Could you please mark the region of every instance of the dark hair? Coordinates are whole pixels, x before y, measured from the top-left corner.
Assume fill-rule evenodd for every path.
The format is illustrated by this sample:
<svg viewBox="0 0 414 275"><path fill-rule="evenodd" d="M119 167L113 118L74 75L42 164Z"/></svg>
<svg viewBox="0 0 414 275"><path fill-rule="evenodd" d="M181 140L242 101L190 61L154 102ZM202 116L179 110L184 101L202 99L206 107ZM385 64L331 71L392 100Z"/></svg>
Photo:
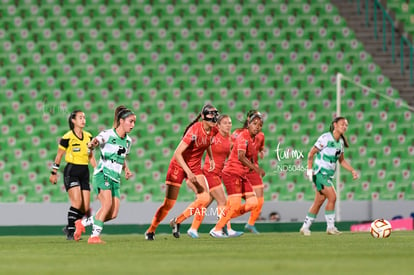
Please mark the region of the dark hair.
<svg viewBox="0 0 414 275"><path fill-rule="evenodd" d="M117 107L114 112L114 115L113 128L115 128L119 125L117 125L118 122L117 117L118 119L117 115L119 112L127 108L123 105L121 105Z"/></svg>
<svg viewBox="0 0 414 275"><path fill-rule="evenodd" d="M120 119L124 119L129 116L132 115L134 115L134 112L133 112L129 109L122 105L119 105L115 110L113 127L115 128L119 126L120 122Z"/></svg>
<svg viewBox="0 0 414 275"><path fill-rule="evenodd" d="M344 117L336 117L331 123L329 131L333 133L334 129L334 123L336 123L340 121L341 120L346 120L346 118ZM340 136L344 143L344 145L347 149L349 146L349 144L347 139L342 133L341 136Z"/></svg>
<svg viewBox="0 0 414 275"><path fill-rule="evenodd" d="M245 120L243 125L242 128L247 128L249 123L255 118L258 117L262 119L263 120L261 113L257 110L253 109L247 112L246 120Z"/></svg>
<svg viewBox="0 0 414 275"><path fill-rule="evenodd" d="M81 112L83 111L78 109L76 110L75 110L69 115L68 120L69 127L72 131L74 128L74 122L73 124L72 119L75 119L76 118L76 114L80 112Z"/></svg>
<svg viewBox="0 0 414 275"><path fill-rule="evenodd" d="M193 125L200 120L199 119L203 116L201 115L204 114L209 111L207 110L216 109L213 105L209 104L205 104L207 105L204 105L201 111L197 116L186 128L183 134L184 137L186 133L192 125Z"/></svg>

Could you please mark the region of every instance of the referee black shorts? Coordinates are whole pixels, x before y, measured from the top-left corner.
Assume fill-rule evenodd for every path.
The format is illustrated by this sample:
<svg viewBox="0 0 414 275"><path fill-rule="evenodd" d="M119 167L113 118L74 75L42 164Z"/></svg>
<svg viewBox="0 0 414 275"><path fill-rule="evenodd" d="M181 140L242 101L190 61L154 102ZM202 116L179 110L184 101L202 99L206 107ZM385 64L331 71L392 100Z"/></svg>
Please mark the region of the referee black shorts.
<svg viewBox="0 0 414 275"><path fill-rule="evenodd" d="M73 187L80 186L80 189L90 191L90 176L89 169L88 165L80 165L68 163L65 168L64 171L64 183L66 191Z"/></svg>

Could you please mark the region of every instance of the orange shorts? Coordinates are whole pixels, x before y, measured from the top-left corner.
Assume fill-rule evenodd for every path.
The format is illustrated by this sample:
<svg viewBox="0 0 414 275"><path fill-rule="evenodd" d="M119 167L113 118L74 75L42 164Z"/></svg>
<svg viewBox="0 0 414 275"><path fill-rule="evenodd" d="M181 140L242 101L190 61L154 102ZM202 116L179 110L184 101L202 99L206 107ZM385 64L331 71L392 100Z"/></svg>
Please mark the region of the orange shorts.
<svg viewBox="0 0 414 275"><path fill-rule="evenodd" d="M170 163L170 166L168 166L167 176L164 183L180 187L183 182L184 179L187 178L187 174L185 173L183 167L182 169L180 165L174 163Z"/></svg>
<svg viewBox="0 0 414 275"><path fill-rule="evenodd" d="M224 185L225 185L227 193L228 196L238 194L242 194L242 195L255 192L254 191L252 186L247 178L231 174L223 173L222 176Z"/></svg>
<svg viewBox="0 0 414 275"><path fill-rule="evenodd" d="M246 177L250 182L253 187L253 188L257 188L264 187L263 181L259 174L253 171L250 171L246 176Z"/></svg>
<svg viewBox="0 0 414 275"><path fill-rule="evenodd" d="M207 180L207 183L210 191L211 191L218 188L222 186L222 182L221 177L218 176L218 175L211 173L206 173L204 174Z"/></svg>
<svg viewBox="0 0 414 275"><path fill-rule="evenodd" d="M176 186L180 188L184 179L187 179L187 175L184 170L178 163L170 162L167 173L166 178L166 184ZM196 175L203 175L201 169L198 171L191 171Z"/></svg>

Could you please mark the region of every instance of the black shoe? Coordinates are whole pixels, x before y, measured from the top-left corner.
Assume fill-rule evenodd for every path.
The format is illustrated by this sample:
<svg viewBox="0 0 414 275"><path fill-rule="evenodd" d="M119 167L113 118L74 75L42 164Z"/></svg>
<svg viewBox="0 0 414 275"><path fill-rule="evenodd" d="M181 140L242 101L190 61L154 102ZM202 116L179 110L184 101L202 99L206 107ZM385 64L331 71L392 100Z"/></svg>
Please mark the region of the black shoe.
<svg viewBox="0 0 414 275"><path fill-rule="evenodd" d="M69 233L67 226L66 224L66 226L62 228L62 232L67 236Z"/></svg>
<svg viewBox="0 0 414 275"><path fill-rule="evenodd" d="M174 218L170 221L170 225L172 228L172 233L175 238L180 238L180 224L176 222L176 218Z"/></svg>
<svg viewBox="0 0 414 275"><path fill-rule="evenodd" d="M74 232L73 232L69 230L67 224L66 226L62 228L62 232L66 235L66 239L69 240L74 240Z"/></svg>
<svg viewBox="0 0 414 275"><path fill-rule="evenodd" d="M70 233L68 234L66 239L69 241L73 241L74 240L74 236L73 233Z"/></svg>
<svg viewBox="0 0 414 275"><path fill-rule="evenodd" d="M155 240L155 233L153 232L146 232L145 235L145 239L148 240L152 241Z"/></svg>

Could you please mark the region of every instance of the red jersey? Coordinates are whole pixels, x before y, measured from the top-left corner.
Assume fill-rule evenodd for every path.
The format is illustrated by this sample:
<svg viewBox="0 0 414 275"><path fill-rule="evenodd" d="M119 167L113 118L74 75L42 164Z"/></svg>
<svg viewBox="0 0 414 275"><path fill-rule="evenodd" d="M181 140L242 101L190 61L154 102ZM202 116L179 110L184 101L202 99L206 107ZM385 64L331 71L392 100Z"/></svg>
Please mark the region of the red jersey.
<svg viewBox="0 0 414 275"><path fill-rule="evenodd" d="M238 151L240 150L244 151L247 158L252 162L254 155L258 156L257 155L256 149L252 138L249 133L248 129L242 129L240 130L236 130L232 137L234 138L233 147L230 156L225 165L223 172L229 173L243 177L249 172L249 168L245 166L239 161L238 156Z"/></svg>
<svg viewBox="0 0 414 275"><path fill-rule="evenodd" d="M212 128L209 134L207 134L203 127L202 122L195 122L188 130L182 139L188 146L182 153L184 160L192 172L201 172L201 161L205 150L210 146L212 141L212 137L216 135L217 131L218 131L216 127ZM178 162L176 160L174 156L171 161L171 163L174 163L179 166Z"/></svg>
<svg viewBox="0 0 414 275"><path fill-rule="evenodd" d="M258 156L259 152L264 150L264 146L265 140L264 134L263 132L259 132L254 138L254 143L257 154L256 154L253 156L254 164L258 165Z"/></svg>
<svg viewBox="0 0 414 275"><path fill-rule="evenodd" d="M203 170L204 173L213 173L216 175L221 177L221 174L226 160L230 153L231 148L231 144L230 137L226 137L222 136L219 132L213 138L211 146L215 164L215 168L214 170L210 172L208 171L210 167L210 160L208 155L206 156L204 165Z"/></svg>

